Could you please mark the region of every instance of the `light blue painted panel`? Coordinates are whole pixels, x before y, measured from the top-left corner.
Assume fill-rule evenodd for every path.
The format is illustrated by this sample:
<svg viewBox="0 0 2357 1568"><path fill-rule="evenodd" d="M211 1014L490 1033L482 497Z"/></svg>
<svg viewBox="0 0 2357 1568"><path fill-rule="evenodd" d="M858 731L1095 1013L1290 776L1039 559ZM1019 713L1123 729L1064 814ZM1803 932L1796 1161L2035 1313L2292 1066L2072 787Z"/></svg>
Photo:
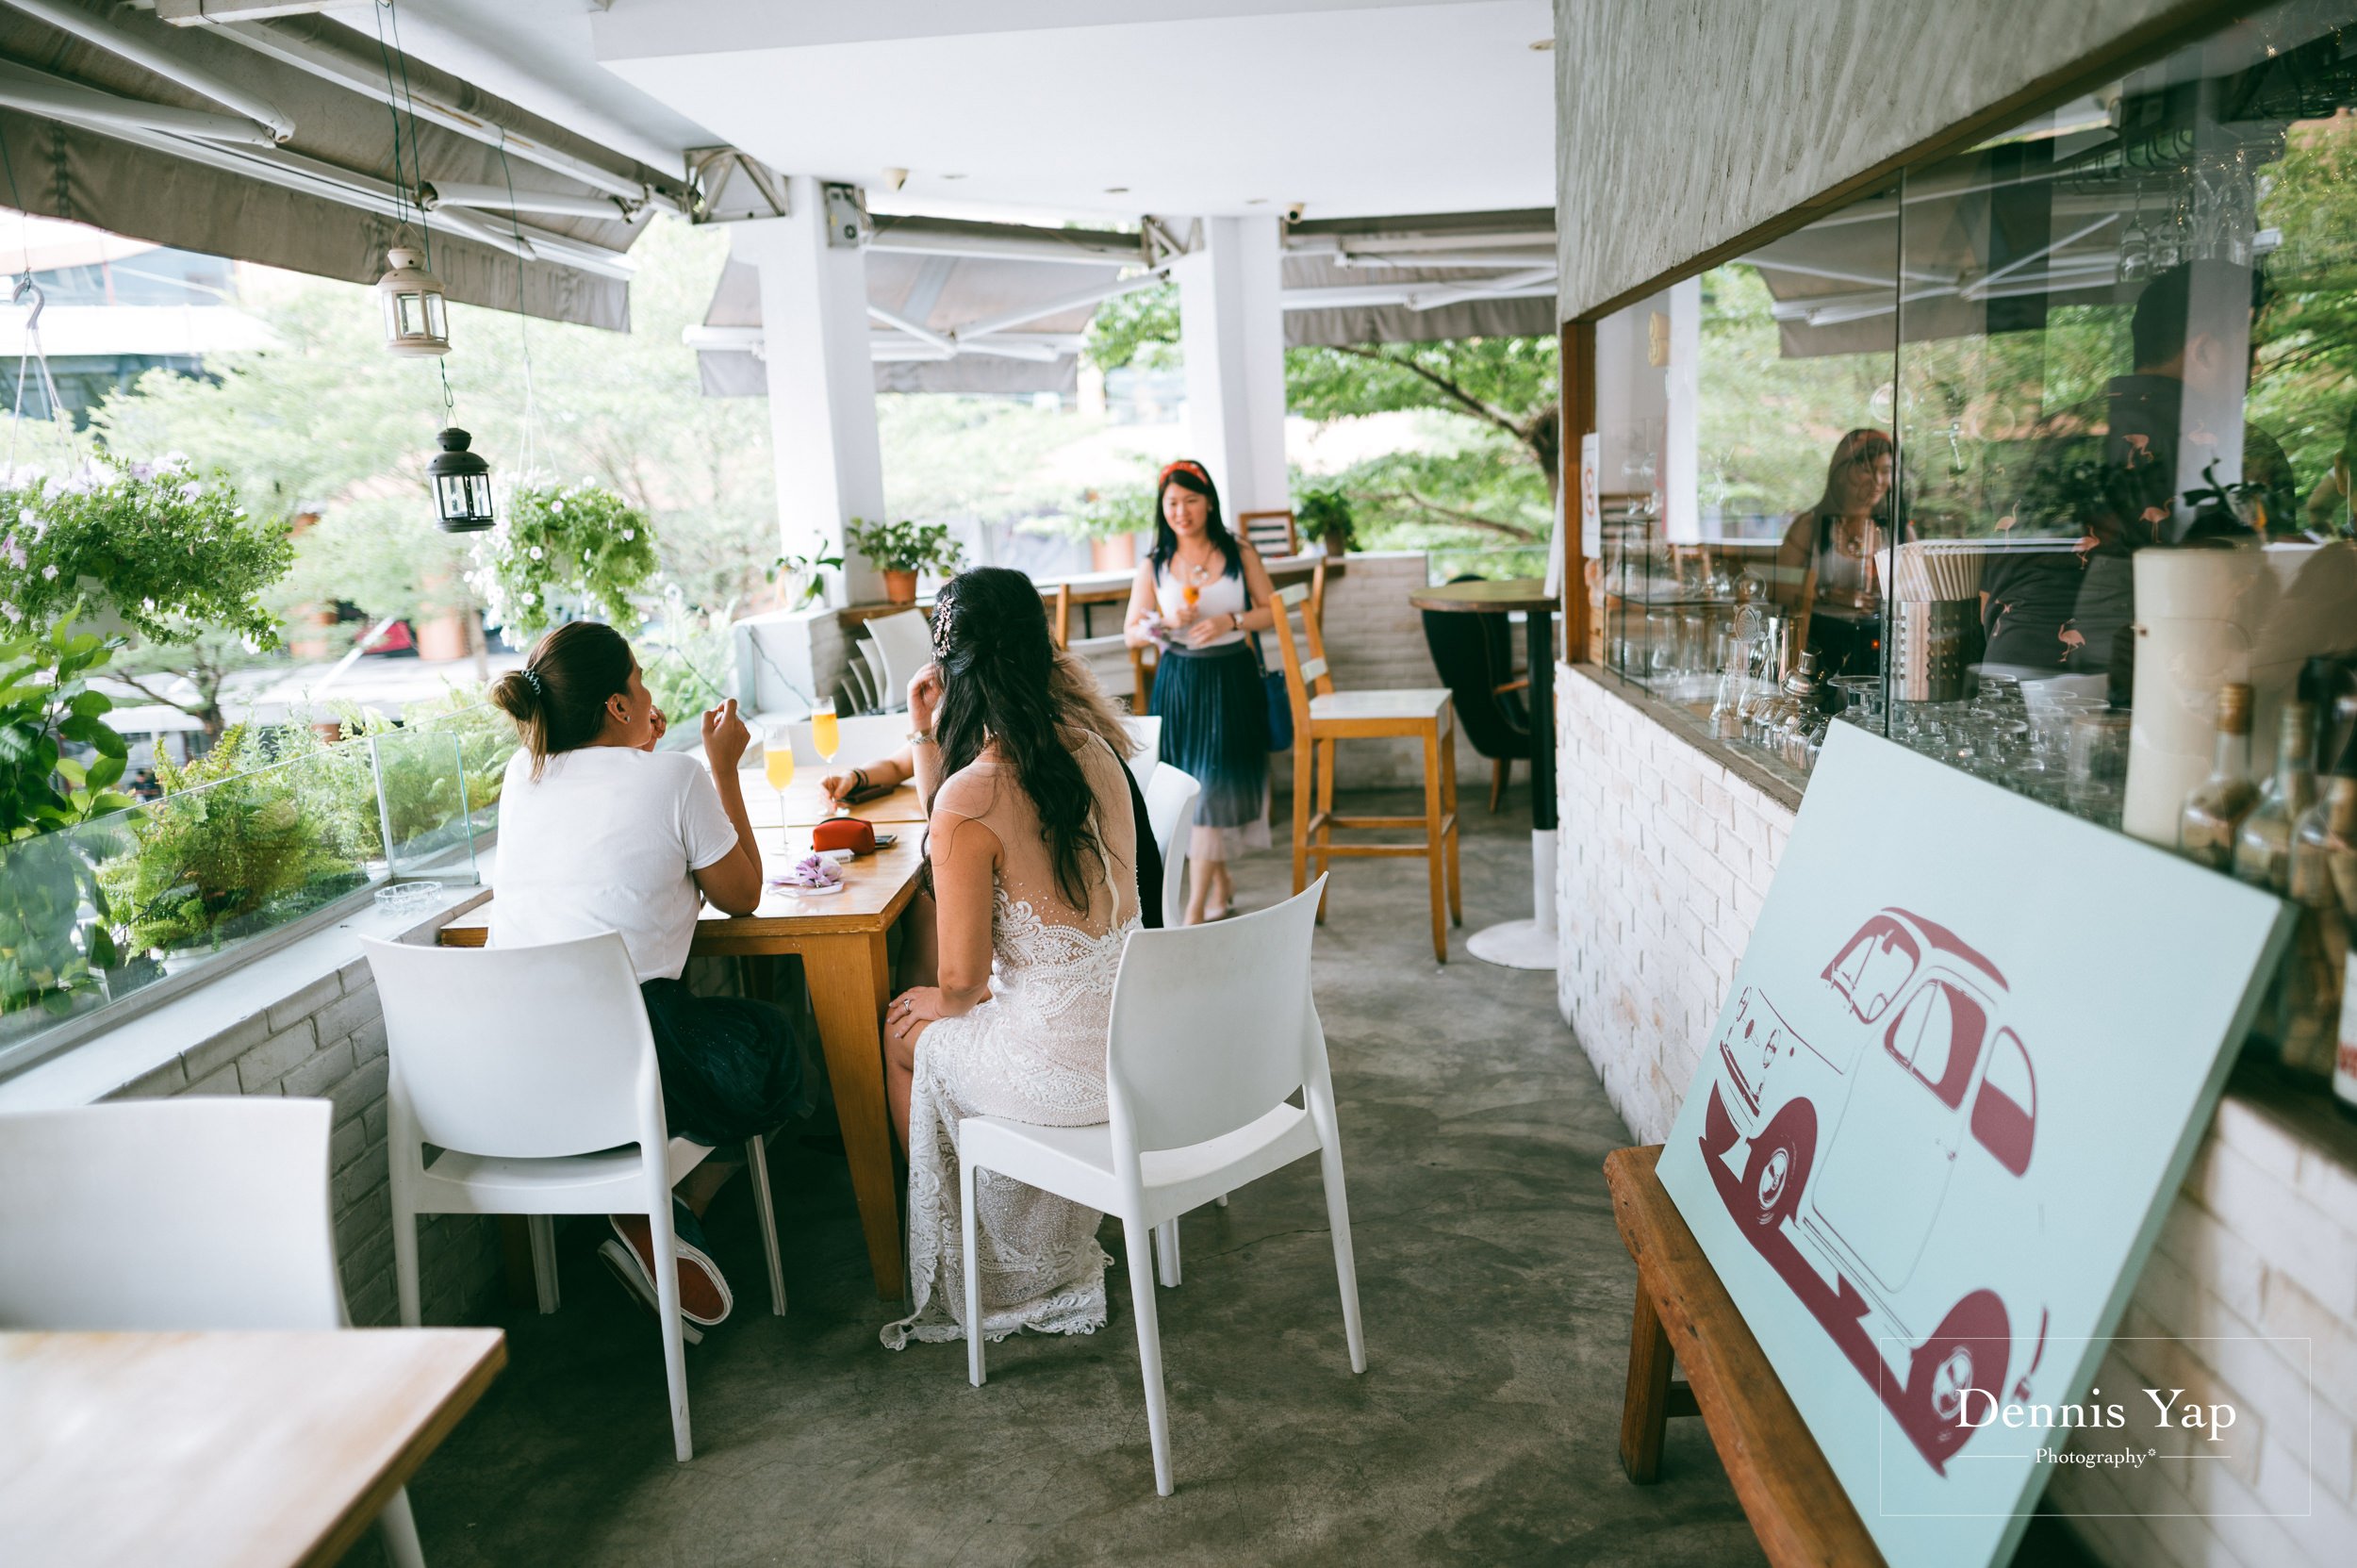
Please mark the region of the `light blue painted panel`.
<svg viewBox="0 0 2357 1568"><path fill-rule="evenodd" d="M1659 1174L1889 1561L1925 1568L2006 1560L2048 1473L2036 1451L2066 1446L2070 1432L1988 1419L2003 1404L2060 1406L2083 1397L2203 1129L2291 923L2276 898L1981 782L1848 725L1835 725L1718 1025L1661 1159Z"/></svg>

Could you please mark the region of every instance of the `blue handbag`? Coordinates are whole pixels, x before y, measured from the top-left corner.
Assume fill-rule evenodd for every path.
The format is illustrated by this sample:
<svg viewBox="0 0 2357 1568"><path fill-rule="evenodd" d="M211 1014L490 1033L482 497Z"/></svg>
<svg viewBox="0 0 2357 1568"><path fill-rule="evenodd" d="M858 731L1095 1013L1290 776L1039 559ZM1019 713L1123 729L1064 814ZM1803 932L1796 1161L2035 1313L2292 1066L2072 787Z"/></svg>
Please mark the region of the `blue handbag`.
<svg viewBox="0 0 2357 1568"><path fill-rule="evenodd" d="M1294 746L1294 728L1290 696L1285 677L1281 671L1270 672L1262 654L1259 634L1254 632L1250 636L1253 652L1264 687L1269 751L1273 752L1288 751Z"/></svg>

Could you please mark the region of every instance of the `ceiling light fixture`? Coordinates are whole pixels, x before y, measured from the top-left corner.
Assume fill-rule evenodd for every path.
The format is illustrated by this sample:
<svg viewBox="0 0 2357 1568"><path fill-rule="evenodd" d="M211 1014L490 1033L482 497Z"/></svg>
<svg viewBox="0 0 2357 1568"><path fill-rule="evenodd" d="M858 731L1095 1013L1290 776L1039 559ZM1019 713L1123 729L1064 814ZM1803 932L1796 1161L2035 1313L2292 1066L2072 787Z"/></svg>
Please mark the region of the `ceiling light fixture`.
<svg viewBox="0 0 2357 1568"><path fill-rule="evenodd" d="M1532 52L1551 52L1555 46L1555 41L1553 38L1548 38L1531 42L1528 46Z"/></svg>

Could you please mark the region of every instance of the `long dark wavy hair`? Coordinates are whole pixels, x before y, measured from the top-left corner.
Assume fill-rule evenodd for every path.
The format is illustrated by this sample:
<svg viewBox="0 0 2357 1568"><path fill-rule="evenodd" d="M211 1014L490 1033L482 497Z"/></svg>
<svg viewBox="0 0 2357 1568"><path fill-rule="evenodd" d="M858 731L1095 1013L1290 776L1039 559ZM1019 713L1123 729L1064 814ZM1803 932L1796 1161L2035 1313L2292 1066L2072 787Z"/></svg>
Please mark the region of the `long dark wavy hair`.
<svg viewBox="0 0 2357 1568"><path fill-rule="evenodd" d="M1225 561L1224 577L1238 577L1244 572L1241 547L1225 523L1217 490L1202 466L1191 459L1179 459L1167 466L1160 475L1155 493L1156 536L1150 558L1158 577L1166 570L1177 548L1178 538L1163 516L1163 499L1167 490L1174 486L1207 498L1208 511L1206 536L1220 552Z"/></svg>
<svg viewBox="0 0 2357 1568"><path fill-rule="evenodd" d="M987 744L997 743L1036 810L1060 891L1075 908L1089 908L1092 874L1100 881L1108 870L1104 849L1091 822L1096 798L1061 728L1064 716L1054 696L1054 649L1039 590L1029 577L1013 569L984 566L960 573L938 591L932 621L933 649L944 685L934 726L946 778L969 766Z"/></svg>

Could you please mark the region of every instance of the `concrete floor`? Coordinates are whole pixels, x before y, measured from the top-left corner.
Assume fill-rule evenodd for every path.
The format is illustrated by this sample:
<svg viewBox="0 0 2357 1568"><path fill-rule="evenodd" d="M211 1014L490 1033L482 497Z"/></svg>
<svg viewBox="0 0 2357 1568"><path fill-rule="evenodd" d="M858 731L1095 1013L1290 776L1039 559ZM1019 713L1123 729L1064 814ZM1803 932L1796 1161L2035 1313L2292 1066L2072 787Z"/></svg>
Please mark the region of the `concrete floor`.
<svg viewBox="0 0 2357 1568"><path fill-rule="evenodd" d="M966 1385L963 1345L881 1349L876 1331L894 1312L873 1294L842 1163L788 1134L774 1160L791 1314L768 1316L749 1197L740 1180L717 1202L709 1230L739 1299L735 1317L688 1352L697 1459L674 1464L653 1326L603 1274L586 1224L562 1237L564 1309L507 1315L511 1365L410 1487L433 1568L510 1565L1563 1563L1749 1564L1761 1557L1699 1421L1673 1423L1660 1484L1639 1489L1620 1473L1616 1441L1634 1272L1617 1238L1599 1162L1628 1137L1555 1007L1552 974L1499 970L1467 957L1459 932L1445 968L1430 962L1421 863L1345 863L1317 947L1315 982L1339 1097L1369 1353L1364 1376L1348 1373L1316 1163L1308 1160L1183 1221L1184 1285L1160 1296L1178 1494L1154 1494L1125 1268L1113 1270L1111 1324L1095 1337L1023 1337L994 1347L987 1387ZM1466 930L1528 913L1526 808L1521 789L1494 819L1475 800L1463 846ZM1239 867L1247 908L1282 896L1289 867L1272 854ZM2019 1561L2072 1561L2051 1529Z"/></svg>

